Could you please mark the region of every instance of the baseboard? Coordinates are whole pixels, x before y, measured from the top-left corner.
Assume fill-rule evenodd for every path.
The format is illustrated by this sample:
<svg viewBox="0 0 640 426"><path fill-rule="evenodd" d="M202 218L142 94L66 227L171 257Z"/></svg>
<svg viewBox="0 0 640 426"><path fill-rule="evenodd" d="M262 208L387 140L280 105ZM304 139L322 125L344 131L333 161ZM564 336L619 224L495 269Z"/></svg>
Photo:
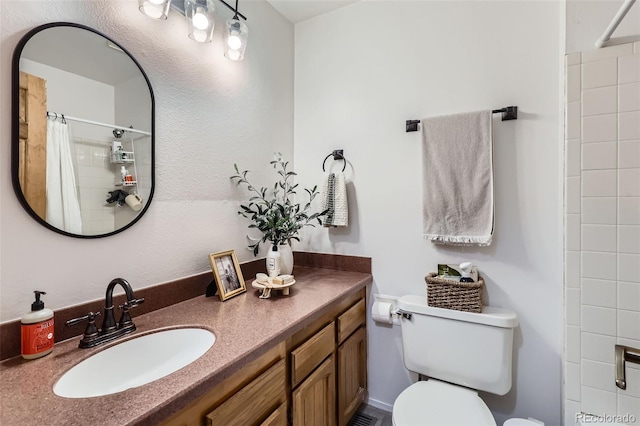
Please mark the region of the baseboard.
<svg viewBox="0 0 640 426"><path fill-rule="evenodd" d="M365 402L366 404L378 409L391 413L394 406L374 399L368 398Z"/></svg>

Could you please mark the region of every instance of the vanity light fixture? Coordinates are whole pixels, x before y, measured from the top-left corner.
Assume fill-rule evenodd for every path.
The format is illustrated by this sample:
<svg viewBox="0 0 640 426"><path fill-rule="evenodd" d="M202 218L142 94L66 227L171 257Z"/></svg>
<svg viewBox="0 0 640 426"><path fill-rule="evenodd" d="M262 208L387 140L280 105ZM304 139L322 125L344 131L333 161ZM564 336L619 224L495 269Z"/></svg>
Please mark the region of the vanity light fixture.
<svg viewBox="0 0 640 426"><path fill-rule="evenodd" d="M203 43L211 42L215 25L215 6L213 0L185 0L184 7L185 16L189 27L189 37L193 40Z"/></svg>
<svg viewBox="0 0 640 426"><path fill-rule="evenodd" d="M139 10L148 16L157 19L167 19L169 6L186 17L189 28L189 37L198 42L212 42L215 23L215 0L139 0ZM246 17L238 12L238 0L236 0L235 9L224 0L217 0L234 12L234 17L226 22L224 34L225 46L224 56L235 61L241 61L244 57L248 36L248 26L239 19L246 21Z"/></svg>
<svg viewBox="0 0 640 426"><path fill-rule="evenodd" d="M247 25L239 20L237 11L238 5L238 0L236 0L235 12L234 17L226 22L225 35L225 57L235 61L239 61L243 60L247 42L248 34L248 29Z"/></svg>
<svg viewBox="0 0 640 426"><path fill-rule="evenodd" d="M139 10L146 15L154 19L164 20L167 19L169 8L171 4L171 0L139 0Z"/></svg>

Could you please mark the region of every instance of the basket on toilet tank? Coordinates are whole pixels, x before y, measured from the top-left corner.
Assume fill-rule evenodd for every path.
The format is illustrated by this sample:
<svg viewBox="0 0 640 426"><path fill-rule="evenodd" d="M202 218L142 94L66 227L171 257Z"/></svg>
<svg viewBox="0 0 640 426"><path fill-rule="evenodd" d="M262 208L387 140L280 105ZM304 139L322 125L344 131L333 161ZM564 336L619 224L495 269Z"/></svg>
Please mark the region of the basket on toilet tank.
<svg viewBox="0 0 640 426"><path fill-rule="evenodd" d="M427 306L470 312L478 313L482 312L482 298L484 286L484 280L480 275L477 282L461 282L437 277L437 273L429 273L425 278L427 285Z"/></svg>

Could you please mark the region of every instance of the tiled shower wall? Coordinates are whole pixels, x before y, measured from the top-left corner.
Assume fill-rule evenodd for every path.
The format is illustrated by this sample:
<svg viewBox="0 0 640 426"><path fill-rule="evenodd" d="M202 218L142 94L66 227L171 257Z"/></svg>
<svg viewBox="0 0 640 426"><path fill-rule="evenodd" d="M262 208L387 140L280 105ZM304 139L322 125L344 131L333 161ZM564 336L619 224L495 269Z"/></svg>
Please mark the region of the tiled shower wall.
<svg viewBox="0 0 640 426"><path fill-rule="evenodd" d="M605 416L624 415L635 416L635 421L640 425L640 365L627 363L627 391L615 387L614 345L619 343L640 349L640 43L632 43L566 56L565 201L565 368L564 373L565 425L575 425L575 414L581 412Z"/></svg>

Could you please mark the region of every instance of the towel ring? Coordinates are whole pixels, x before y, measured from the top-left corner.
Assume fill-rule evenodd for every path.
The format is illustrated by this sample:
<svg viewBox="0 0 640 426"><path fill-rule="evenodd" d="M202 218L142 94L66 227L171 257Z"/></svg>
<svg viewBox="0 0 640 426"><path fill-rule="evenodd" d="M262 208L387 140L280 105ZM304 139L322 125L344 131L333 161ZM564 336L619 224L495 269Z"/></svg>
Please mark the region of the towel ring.
<svg viewBox="0 0 640 426"><path fill-rule="evenodd" d="M343 150L334 150L332 153L325 157L322 167L323 173L325 170L325 164L327 160L328 159L333 156L333 161L342 160L344 161L342 172L344 172L346 168L346 159L345 159L343 154Z"/></svg>

